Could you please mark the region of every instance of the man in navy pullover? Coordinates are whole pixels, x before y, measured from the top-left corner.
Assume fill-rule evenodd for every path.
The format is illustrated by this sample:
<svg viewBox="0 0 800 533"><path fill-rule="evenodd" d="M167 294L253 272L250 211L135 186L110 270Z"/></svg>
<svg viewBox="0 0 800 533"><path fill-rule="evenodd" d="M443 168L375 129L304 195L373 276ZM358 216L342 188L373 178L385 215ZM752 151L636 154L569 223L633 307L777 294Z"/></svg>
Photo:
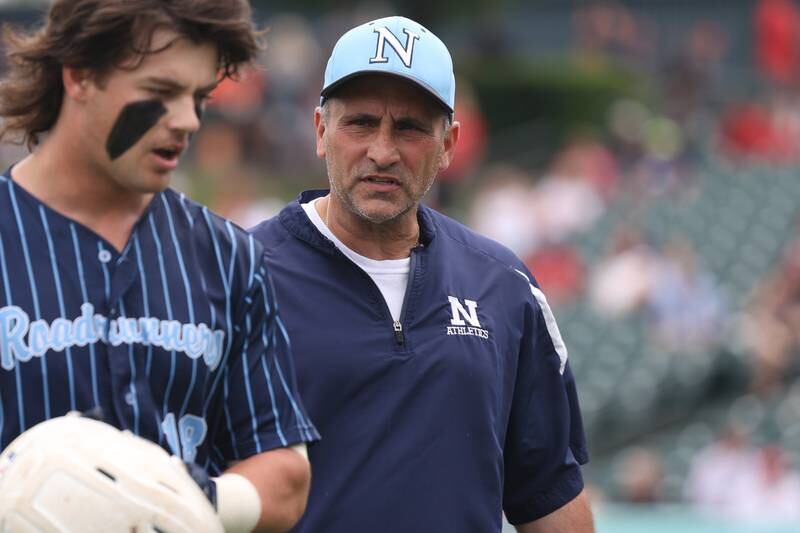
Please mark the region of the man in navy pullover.
<svg viewBox="0 0 800 533"><path fill-rule="evenodd" d="M326 160L331 191L306 191L277 216L252 230L264 245L279 307L292 341L299 387L323 440L308 450L314 474L307 511L295 532L398 533L421 532L483 533L501 531L503 511L519 532L592 533L593 525L579 466L588 460L574 379L567 361L567 352L546 299L521 261L505 248L419 203L439 172L448 166L460 131L453 117L455 86L451 58L443 42L419 24L403 17L386 17L349 30L337 43L327 65L321 103L315 112L317 155Z"/></svg>

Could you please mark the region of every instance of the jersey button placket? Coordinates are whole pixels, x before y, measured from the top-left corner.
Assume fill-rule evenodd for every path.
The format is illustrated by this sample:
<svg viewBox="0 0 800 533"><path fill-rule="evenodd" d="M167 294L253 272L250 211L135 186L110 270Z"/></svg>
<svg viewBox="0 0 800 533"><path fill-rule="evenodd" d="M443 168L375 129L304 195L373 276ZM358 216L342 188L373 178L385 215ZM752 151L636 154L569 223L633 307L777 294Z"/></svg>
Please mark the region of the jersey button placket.
<svg viewBox="0 0 800 533"><path fill-rule="evenodd" d="M138 273L134 263L124 256L118 257L114 263L112 253L102 249L97 256L100 261L106 258L114 268L110 269L110 292L108 304L108 317L110 321L119 320L122 316L122 305L124 305L125 317L137 317L141 314L138 305L137 298L126 297L130 291L136 292L137 285L136 281ZM133 376L131 366L132 362L130 357L131 345L128 341L119 343L116 347L109 338L107 350L113 388L114 407L120 417L130 429L134 427L134 409L133 405L136 401L131 386ZM125 325L117 323L115 329L118 335L124 330ZM134 354L137 347L134 340L133 345ZM108 256L102 253L106 251Z"/></svg>

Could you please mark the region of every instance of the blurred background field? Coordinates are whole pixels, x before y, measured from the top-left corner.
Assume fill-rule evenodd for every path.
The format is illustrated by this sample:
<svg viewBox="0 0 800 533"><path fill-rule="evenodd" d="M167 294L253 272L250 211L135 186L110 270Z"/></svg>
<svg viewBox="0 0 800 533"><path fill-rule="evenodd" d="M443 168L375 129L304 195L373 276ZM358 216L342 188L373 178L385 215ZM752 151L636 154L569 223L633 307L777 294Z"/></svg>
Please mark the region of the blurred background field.
<svg viewBox="0 0 800 533"><path fill-rule="evenodd" d="M259 19L269 30L261 66L220 87L176 185L246 227L274 214L302 189L326 186L324 165L315 158L312 118L328 53L338 35L351 26L389 13L414 17L441 36L452 50L458 77L456 118L463 123L462 140L454 163L431 192L427 202L510 247L529 265L553 305L578 381L592 461L586 470L601 533L654 532L780 533L800 530L800 152L800 0L463 1L372 3L309 0L253 2ZM3 21L30 21L45 3L4 2L0 6ZM25 153L20 146L0 146L0 162L6 166Z"/></svg>

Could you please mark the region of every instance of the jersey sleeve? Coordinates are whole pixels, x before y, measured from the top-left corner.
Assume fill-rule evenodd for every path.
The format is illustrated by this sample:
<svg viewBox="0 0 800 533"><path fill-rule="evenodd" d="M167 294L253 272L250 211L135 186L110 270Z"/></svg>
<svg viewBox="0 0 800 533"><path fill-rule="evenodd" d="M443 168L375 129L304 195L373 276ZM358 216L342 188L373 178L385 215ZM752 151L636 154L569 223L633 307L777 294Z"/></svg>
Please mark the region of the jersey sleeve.
<svg viewBox="0 0 800 533"><path fill-rule="evenodd" d="M227 430L218 445L226 460L238 460L271 449L320 439L317 431L308 417L298 394L290 341L279 314L271 279L262 257L261 266L255 269L250 288L243 299L244 309L238 324L238 337L234 343L228 368L224 369L223 387L224 415Z"/></svg>
<svg viewBox="0 0 800 533"><path fill-rule="evenodd" d="M525 307L524 328L520 349L515 388L504 452L505 464L504 510L509 521L513 524L527 523L547 515L566 504L579 494L584 487L580 466L589 461L575 382L567 358L567 352L551 310L539 288L529 282L530 298Z"/></svg>

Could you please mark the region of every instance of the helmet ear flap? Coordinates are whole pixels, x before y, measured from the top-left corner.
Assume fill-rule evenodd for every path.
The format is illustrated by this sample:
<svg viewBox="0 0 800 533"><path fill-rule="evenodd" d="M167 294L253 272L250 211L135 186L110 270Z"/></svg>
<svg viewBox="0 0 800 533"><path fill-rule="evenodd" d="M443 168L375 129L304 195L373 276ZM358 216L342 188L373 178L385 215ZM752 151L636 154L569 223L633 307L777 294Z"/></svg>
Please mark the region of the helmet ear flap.
<svg viewBox="0 0 800 533"><path fill-rule="evenodd" d="M71 533L130 532L192 533L196 532L223 533L223 528L210 502L187 471L182 461L151 442L97 420L74 413L42 422L20 435L0 455L0 531L31 533L67 532Z"/></svg>

